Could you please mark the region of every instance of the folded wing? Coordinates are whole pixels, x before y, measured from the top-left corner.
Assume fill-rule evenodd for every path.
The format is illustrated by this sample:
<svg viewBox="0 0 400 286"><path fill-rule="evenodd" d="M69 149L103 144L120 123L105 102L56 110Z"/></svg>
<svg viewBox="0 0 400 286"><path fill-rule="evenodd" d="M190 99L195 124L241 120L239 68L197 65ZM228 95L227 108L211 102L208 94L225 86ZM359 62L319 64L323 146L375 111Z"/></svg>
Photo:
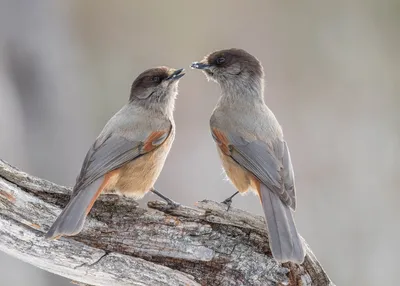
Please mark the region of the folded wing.
<svg viewBox="0 0 400 286"><path fill-rule="evenodd" d="M225 133L219 130L213 129L213 136L223 153L229 156L236 162L255 176L260 182L260 189L258 190L267 222L268 229L270 236L270 244L273 255L277 260L282 262L289 261L300 263L304 260L304 251L301 239L297 232L291 209L295 210L296 204L294 177L293 169L288 148L286 142L278 140L269 144L259 140L249 141L240 135L229 133Z"/></svg>
<svg viewBox="0 0 400 286"><path fill-rule="evenodd" d="M137 140L128 139L119 133L111 133L103 137L98 138L87 153L80 173L75 184L70 202L67 205L46 234L46 238L56 238L63 235L73 235L78 233L82 230L85 219L97 198L110 180L120 167L153 150L163 144L170 133L172 128L170 125L169 129L150 132L146 135L138 136Z"/></svg>

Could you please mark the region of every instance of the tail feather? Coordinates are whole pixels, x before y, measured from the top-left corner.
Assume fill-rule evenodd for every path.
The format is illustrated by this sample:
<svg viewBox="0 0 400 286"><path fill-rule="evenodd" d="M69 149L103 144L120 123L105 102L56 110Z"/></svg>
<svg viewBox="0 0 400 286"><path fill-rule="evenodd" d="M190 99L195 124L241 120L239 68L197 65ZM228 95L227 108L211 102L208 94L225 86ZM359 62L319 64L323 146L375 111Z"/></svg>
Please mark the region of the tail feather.
<svg viewBox="0 0 400 286"><path fill-rule="evenodd" d="M301 264L304 260L305 253L302 241L297 231L293 217L292 212L289 207L284 205L277 195L268 189L265 185L261 184L260 189L260 194L263 208L267 223L267 226L269 234L270 248L275 259L280 262L285 262L289 261Z"/></svg>
<svg viewBox="0 0 400 286"><path fill-rule="evenodd" d="M64 235L70 236L79 233L83 228L86 217L92 206L94 201L96 200L100 193L99 188L100 190L103 179L102 177L94 182L84 189L80 190L70 201L64 209L50 228L44 237L51 239L57 238Z"/></svg>

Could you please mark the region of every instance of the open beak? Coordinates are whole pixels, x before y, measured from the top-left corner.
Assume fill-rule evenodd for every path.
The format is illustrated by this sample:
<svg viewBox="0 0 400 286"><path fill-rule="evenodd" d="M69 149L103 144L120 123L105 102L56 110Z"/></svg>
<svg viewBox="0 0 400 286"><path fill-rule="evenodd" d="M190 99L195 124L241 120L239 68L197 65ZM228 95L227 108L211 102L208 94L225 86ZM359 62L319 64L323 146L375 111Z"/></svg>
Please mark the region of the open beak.
<svg viewBox="0 0 400 286"><path fill-rule="evenodd" d="M211 66L211 65L200 62L194 62L191 64L191 68L203 70L205 69L209 69Z"/></svg>
<svg viewBox="0 0 400 286"><path fill-rule="evenodd" d="M168 80L177 80L181 78L186 74L182 72L185 70L182 68L180 69L175 70L165 79Z"/></svg>

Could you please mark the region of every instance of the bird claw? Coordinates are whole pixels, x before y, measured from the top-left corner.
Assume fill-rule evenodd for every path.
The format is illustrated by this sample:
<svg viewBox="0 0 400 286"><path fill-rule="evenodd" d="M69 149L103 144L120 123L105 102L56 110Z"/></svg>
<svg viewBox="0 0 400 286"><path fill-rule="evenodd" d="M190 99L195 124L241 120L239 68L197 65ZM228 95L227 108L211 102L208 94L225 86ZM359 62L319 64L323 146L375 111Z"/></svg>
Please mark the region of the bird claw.
<svg viewBox="0 0 400 286"><path fill-rule="evenodd" d="M229 210L231 206L233 197L234 197L239 193L238 191L236 192L231 196L226 199L222 202L220 203L227 205L227 210L225 211L229 211Z"/></svg>
<svg viewBox="0 0 400 286"><path fill-rule="evenodd" d="M226 199L220 203L227 205L227 207L226 211L229 211L230 208L232 203L232 198L228 198Z"/></svg>
<svg viewBox="0 0 400 286"><path fill-rule="evenodd" d="M177 208L182 205L170 199L157 191L158 190L152 189L151 192L152 192L161 198L166 202L167 202L167 206L171 209L173 209Z"/></svg>
<svg viewBox="0 0 400 286"><path fill-rule="evenodd" d="M173 209L177 208L181 206L181 204L174 201L170 199L166 199L168 200L164 200L167 202L167 206L172 209Z"/></svg>

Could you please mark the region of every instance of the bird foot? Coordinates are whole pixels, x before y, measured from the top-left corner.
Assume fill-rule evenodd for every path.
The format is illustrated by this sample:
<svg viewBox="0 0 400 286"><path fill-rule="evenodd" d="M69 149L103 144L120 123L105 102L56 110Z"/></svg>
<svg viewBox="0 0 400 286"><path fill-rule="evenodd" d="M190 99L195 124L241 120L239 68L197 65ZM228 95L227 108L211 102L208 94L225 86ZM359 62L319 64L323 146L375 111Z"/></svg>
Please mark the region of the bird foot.
<svg viewBox="0 0 400 286"><path fill-rule="evenodd" d="M165 201L167 202L169 208L172 209L178 208L178 207L182 205L170 199L157 191L158 190L152 189L151 191L155 194L161 198Z"/></svg>
<svg viewBox="0 0 400 286"><path fill-rule="evenodd" d="M232 198L230 198L232 197L228 198L221 202L223 204L227 205L227 207L226 211L229 211L230 208L232 203Z"/></svg>
<svg viewBox="0 0 400 286"><path fill-rule="evenodd" d="M238 191L234 193L234 194L223 201L222 204L226 204L227 206L227 210L225 211L229 211L229 210L231 206L233 197L234 197L239 193Z"/></svg>
<svg viewBox="0 0 400 286"><path fill-rule="evenodd" d="M165 200L167 203L169 208L173 209L177 208L181 206L181 204L169 199L170 200Z"/></svg>

